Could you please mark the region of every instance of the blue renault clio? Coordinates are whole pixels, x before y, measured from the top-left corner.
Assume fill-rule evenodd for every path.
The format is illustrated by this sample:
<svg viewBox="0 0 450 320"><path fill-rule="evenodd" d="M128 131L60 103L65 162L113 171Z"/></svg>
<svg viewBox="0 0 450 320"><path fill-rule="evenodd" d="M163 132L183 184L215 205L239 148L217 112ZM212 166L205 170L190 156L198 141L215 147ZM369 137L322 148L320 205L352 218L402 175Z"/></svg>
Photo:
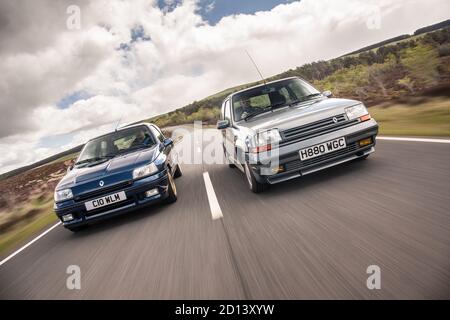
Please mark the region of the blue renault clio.
<svg viewBox="0 0 450 320"><path fill-rule="evenodd" d="M54 196L55 202L54 208L56 214L66 228L75 232L80 230L91 222L153 204L157 202L174 203L177 199L177 192L174 179L182 175L177 155L173 149L174 145L173 140L165 137L159 128L153 124L143 123L122 128L91 140L86 143L76 161L56 187Z"/></svg>

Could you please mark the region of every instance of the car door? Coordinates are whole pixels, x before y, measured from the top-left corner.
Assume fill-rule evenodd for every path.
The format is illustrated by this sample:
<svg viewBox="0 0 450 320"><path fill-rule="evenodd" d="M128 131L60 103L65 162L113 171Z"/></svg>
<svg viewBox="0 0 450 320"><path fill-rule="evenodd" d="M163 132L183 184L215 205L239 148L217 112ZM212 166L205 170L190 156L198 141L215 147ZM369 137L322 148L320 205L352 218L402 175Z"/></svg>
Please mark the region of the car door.
<svg viewBox="0 0 450 320"><path fill-rule="evenodd" d="M234 161L235 159L235 136L233 130L233 126L231 106L231 99L227 99L224 103L223 108L223 113L222 115L224 120L228 120L230 124L230 126L224 130L222 130L223 139L224 143L224 147L227 155L230 158Z"/></svg>
<svg viewBox="0 0 450 320"><path fill-rule="evenodd" d="M174 168L174 163L173 156L171 152L174 145L164 146L165 137L162 132L159 128L153 125L150 125L150 128L154 136L160 144L161 148L161 152L167 156L167 161L171 168Z"/></svg>

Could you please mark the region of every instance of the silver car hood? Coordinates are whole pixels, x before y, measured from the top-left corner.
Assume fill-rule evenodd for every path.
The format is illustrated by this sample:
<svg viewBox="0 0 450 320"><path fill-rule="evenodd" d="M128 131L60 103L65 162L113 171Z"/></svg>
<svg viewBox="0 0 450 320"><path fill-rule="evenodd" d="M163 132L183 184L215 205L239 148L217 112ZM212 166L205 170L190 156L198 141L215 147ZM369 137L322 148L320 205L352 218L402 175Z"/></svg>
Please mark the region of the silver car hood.
<svg viewBox="0 0 450 320"><path fill-rule="evenodd" d="M281 131L306 124L326 118L345 113L345 108L351 106L362 103L355 100L335 98L323 98L302 103L293 107L289 107L277 109L272 112L265 113L255 117L247 121L243 121L236 124L236 126L240 127L245 130L245 129L254 131L254 132L267 129L277 128Z"/></svg>

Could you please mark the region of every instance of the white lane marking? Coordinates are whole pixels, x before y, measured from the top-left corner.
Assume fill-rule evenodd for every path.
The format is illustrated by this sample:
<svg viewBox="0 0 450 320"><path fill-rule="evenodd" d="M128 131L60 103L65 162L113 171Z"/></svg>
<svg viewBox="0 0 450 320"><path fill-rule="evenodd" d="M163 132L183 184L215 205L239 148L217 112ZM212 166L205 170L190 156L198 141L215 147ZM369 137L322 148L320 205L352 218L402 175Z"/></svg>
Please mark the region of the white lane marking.
<svg viewBox="0 0 450 320"><path fill-rule="evenodd" d="M223 218L223 215L214 190L210 177L208 172L204 172L203 175L206 189L207 193L208 200L210 207L211 213L213 220Z"/></svg>
<svg viewBox="0 0 450 320"><path fill-rule="evenodd" d="M421 142L441 143L445 143L449 145L450 141L449 139L442 139L422 138L411 138L405 137L407 138L399 137L393 137L383 136L379 136L375 139L380 140L385 140L402 141Z"/></svg>
<svg viewBox="0 0 450 320"><path fill-rule="evenodd" d="M24 250L25 249L41 238L47 234L55 228L61 224L61 222L59 222L54 225L32 240L13 253L11 254L0 262L0 266L2 265Z"/></svg>

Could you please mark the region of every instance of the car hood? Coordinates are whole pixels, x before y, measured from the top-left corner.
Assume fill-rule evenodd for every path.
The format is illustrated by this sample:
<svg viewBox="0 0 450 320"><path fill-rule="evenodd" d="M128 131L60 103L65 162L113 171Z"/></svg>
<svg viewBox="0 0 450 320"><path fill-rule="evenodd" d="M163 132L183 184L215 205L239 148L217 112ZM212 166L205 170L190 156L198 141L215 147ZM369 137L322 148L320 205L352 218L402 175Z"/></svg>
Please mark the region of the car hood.
<svg viewBox="0 0 450 320"><path fill-rule="evenodd" d="M58 190L72 187L78 184L97 180L116 175L125 176L122 174L129 172L129 179L132 179L132 171L136 168L154 161L159 154L159 150L157 146L151 147L153 148L140 150L134 152L121 155L102 163L100 163L91 167L75 168L68 172L58 184L56 189Z"/></svg>
<svg viewBox="0 0 450 320"><path fill-rule="evenodd" d="M334 116L340 114L345 113L345 108L351 106L361 103L361 102L355 100L334 98L324 98L310 101L299 104L294 107L289 107L277 109L272 112L265 113L259 116L257 116L246 122L244 121L236 125L242 128L254 131L258 131L266 129L277 128L281 131L291 128L299 126L325 118Z"/></svg>

